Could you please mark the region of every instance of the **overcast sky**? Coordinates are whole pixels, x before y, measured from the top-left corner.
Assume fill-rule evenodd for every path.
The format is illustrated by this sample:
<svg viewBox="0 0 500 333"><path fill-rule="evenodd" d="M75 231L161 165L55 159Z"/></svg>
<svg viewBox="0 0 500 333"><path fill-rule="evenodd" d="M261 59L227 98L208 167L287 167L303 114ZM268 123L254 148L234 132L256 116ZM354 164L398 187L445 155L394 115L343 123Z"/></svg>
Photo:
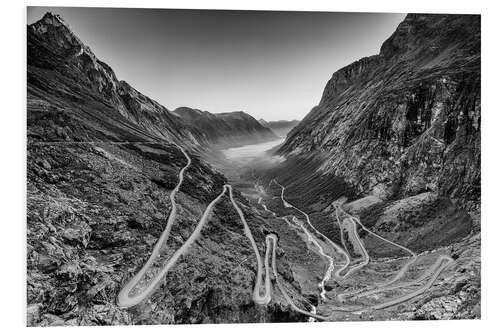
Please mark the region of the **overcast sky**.
<svg viewBox="0 0 500 333"><path fill-rule="evenodd" d="M29 25L41 18L47 10L60 14L82 41L90 47L99 59L111 66L119 79L127 81L138 90L172 110L180 106L187 106L216 113L241 110L255 117L270 120L303 118L319 101L325 85L333 72L362 57L377 54L383 41L389 37L403 19L405 14L299 12L225 11L94 8L28 7L27 19Z"/></svg>

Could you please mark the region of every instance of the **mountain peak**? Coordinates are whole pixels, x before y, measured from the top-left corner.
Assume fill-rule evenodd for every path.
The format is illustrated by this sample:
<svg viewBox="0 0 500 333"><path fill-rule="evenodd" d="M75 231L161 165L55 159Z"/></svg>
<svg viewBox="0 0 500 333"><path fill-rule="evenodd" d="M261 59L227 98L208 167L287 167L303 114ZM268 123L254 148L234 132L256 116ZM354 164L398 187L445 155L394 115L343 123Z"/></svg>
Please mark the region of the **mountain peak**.
<svg viewBox="0 0 500 333"><path fill-rule="evenodd" d="M49 29L66 30L72 34L71 29L69 26L60 15L49 11L45 13L43 17L39 20L29 26L35 31L40 34L46 33Z"/></svg>
<svg viewBox="0 0 500 333"><path fill-rule="evenodd" d="M62 17L62 16L59 15L49 11L50 12L46 12L44 16L42 17L41 21L45 22L46 24L59 25L63 25L67 27L69 27Z"/></svg>
<svg viewBox="0 0 500 333"><path fill-rule="evenodd" d="M47 12L42 18L28 27L29 30L40 39L43 40L44 44L57 52L66 55L69 53L80 54L85 51L85 52L90 53L90 49L74 34L70 27L59 14L56 14L52 12Z"/></svg>

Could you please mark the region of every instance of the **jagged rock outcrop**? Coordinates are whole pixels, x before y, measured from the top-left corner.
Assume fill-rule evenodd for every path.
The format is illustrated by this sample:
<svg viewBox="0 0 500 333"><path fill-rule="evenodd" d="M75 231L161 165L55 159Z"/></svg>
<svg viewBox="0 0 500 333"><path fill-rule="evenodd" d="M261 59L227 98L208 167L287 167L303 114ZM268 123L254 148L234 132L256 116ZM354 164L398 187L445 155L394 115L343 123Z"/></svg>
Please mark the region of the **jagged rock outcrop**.
<svg viewBox="0 0 500 333"><path fill-rule="evenodd" d="M202 133L208 142L221 146L231 146L248 144L273 140L278 138L269 128L263 126L255 119L247 113L240 111L213 114L209 112L185 107L180 107L172 111L177 115Z"/></svg>
<svg viewBox="0 0 500 333"><path fill-rule="evenodd" d="M390 38L382 44L380 54L362 59L335 72L325 88L320 102L289 134L279 153L288 156L297 156L305 158L312 155L323 160L316 172L341 176L356 189L358 195L373 194L385 197L403 197L431 190L458 200L465 206L477 208L480 200L480 122L481 118L480 93L480 17L476 15L465 15L409 14Z"/></svg>

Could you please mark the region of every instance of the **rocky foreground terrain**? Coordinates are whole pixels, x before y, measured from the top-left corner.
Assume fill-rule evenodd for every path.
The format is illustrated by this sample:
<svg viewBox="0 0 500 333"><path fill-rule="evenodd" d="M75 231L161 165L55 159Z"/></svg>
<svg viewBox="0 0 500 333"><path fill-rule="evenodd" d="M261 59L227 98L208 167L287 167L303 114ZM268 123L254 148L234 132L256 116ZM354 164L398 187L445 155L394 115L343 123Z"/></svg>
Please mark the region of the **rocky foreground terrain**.
<svg viewBox="0 0 500 333"><path fill-rule="evenodd" d="M272 277L272 297L268 305L257 306L251 296L256 277L256 259L241 222L227 196L217 203L199 238L168 273L156 291L138 306L119 308L115 298L125 283L143 266L164 228L172 207L169 195L178 183L179 172L188 162L176 144L183 147L192 160L176 198L178 216L162 252L169 255L189 238L208 204L220 194L227 179L205 160L216 139L207 127L189 120L196 109L170 111L117 78L110 66L100 61L59 16L48 12L40 21L28 26L27 111L28 124L27 165L27 325L32 326L255 322L306 321L311 317L292 308L290 301L305 312L330 315L329 320L430 319L480 318L480 135L479 18L475 16L431 15L409 15L384 45L379 55L363 59L335 73L325 89L321 103L289 133L284 144L277 152L279 164L248 170L247 180L255 192L234 192L262 256L265 251L265 235L277 234L277 275ZM411 281L430 268L441 254L454 258L425 293L389 308L332 313L331 308L360 304L368 307L412 292L408 287L361 299L341 301L340 294L369 289L393 276L409 257L359 228L347 229L349 216L358 217L371 230L416 252L419 257L400 281ZM370 254L370 263L347 279L330 278L324 283L325 299L319 295L327 263L315 243L327 250L328 240L341 244L352 255L353 265L363 259L363 248ZM346 260L336 252L328 249L336 268ZM287 203L273 179L285 186ZM290 299L275 287L278 280ZM315 237L312 229L320 231L326 237ZM346 213L335 219L340 206ZM163 258L158 258L155 269L161 267ZM306 214L313 226L305 225ZM231 125L236 114L229 114Z"/></svg>

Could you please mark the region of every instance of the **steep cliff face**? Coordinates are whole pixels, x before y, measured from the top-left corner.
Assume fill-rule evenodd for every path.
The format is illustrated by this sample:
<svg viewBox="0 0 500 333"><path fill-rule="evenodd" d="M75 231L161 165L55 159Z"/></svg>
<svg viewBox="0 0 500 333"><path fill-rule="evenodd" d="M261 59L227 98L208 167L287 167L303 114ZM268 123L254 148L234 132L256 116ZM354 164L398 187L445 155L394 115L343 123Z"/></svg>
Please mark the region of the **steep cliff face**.
<svg viewBox="0 0 500 333"><path fill-rule="evenodd" d="M278 138L270 129L263 126L255 119L251 116L241 111L213 114L208 112L186 107L180 107L173 112L189 124L200 131L205 136L206 140L214 144L225 146L230 146L268 141Z"/></svg>
<svg viewBox="0 0 500 333"><path fill-rule="evenodd" d="M431 191L457 199L468 207L477 207L480 199L480 122L481 118L480 93L480 17L473 15L425 15L409 14L390 38L382 45L380 54L362 59L335 72L325 87L320 103L289 134L279 153L289 156L313 156L323 161L316 171L323 174L335 174L344 178L361 194L373 193L383 197L404 197L427 191Z"/></svg>

